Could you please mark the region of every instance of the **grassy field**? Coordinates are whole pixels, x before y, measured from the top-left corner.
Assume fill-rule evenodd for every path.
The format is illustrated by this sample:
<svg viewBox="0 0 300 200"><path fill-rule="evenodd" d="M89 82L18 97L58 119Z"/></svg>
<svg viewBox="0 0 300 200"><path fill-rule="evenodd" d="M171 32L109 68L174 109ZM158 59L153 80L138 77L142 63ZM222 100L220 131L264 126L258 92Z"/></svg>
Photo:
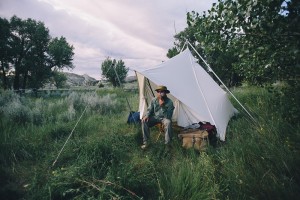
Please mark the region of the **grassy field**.
<svg viewBox="0 0 300 200"><path fill-rule="evenodd" d="M140 151L142 136L140 127L126 124L129 111L127 106L126 97L129 101L134 111L138 109L138 94L136 90L130 92L119 89L99 89L95 92L86 92L82 91L70 92L63 91L54 95L43 95L39 97L21 97L8 91L0 91L0 128L1 132L0 153L0 199L176 199L180 200L191 199L197 200L202 199L300 199L300 159L299 155L300 129L299 124L290 124L282 116L272 95L262 88L243 87L232 91L237 97L255 116L258 123L254 123L242 112L230 121L227 131L226 142L219 142L215 148L211 146L204 152L199 153L192 150L184 150L176 136L179 130L175 129L175 139L170 149L166 148L162 137L156 141L158 130L152 129L152 146L146 151ZM73 133L54 166L52 166L65 142L72 131L81 115L82 116Z"/></svg>

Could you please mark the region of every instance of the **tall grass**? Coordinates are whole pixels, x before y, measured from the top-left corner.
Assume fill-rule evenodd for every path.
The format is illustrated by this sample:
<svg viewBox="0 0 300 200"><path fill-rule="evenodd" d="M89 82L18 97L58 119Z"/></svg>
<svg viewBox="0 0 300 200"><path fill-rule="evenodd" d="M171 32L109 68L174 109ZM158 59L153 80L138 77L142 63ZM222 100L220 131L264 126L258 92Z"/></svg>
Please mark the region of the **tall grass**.
<svg viewBox="0 0 300 200"><path fill-rule="evenodd" d="M256 117L256 123L243 119L247 116L241 116L234 120L229 124L228 131L227 144L215 154L221 173L220 177L228 190L227 195L239 199L251 198L256 199L293 199L299 196L299 169L296 169L300 159L296 156L298 152L296 145L292 146L288 143L291 137L299 145L299 125L293 126L284 120L274 105L274 97L269 94L265 89L259 88L249 88L245 91L236 91L237 97L247 103L248 106Z"/></svg>
<svg viewBox="0 0 300 200"><path fill-rule="evenodd" d="M299 125L292 125L285 121L275 105L273 96L265 90L260 88L242 88L234 91L238 98L251 112L256 118L258 123L253 123L243 112L231 120L227 129L226 142L219 142L216 147L209 147L206 152L196 152L192 150L185 150L181 148L181 142L175 138L179 130L175 129L175 137L171 147L164 147L162 136L157 140L157 132L154 128L151 135L153 143L147 151L141 151L139 146L142 140L140 127L126 124L128 114L127 99L131 103L132 109L137 111L138 101L138 92L125 92L119 89L100 90L96 92L74 92L55 97L25 98L6 91L1 91L0 102L0 128L1 132L0 155L0 196L4 199L165 199L289 199L298 199L299 195ZM62 153L54 166L52 164L81 114L86 107L87 109Z"/></svg>

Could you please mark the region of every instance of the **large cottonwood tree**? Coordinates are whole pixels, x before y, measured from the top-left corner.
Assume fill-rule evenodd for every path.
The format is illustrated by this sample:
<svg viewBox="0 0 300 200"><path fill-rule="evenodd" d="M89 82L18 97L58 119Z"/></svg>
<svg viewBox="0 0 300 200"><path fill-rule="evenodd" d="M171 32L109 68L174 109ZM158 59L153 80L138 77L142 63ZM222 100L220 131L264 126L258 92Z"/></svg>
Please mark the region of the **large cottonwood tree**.
<svg viewBox="0 0 300 200"><path fill-rule="evenodd" d="M0 18L0 62L0 73L2 82L2 86L6 89L8 84L8 80L7 75L10 69L10 67L9 63L11 62L11 58L12 50L10 46L8 38L10 38L11 33L10 32L10 25L8 20Z"/></svg>
<svg viewBox="0 0 300 200"><path fill-rule="evenodd" d="M206 59L221 78L230 85L234 85L244 80L252 84L259 84L272 83L279 80L292 80L299 79L300 57L300 2L296 0L255 0L251 1L245 0L220 0L207 12L205 12L201 15L195 12L187 13L187 19L188 27L183 31L175 36L175 47L169 50L168 57L174 56L187 40L193 44L199 52L203 54Z"/></svg>
<svg viewBox="0 0 300 200"><path fill-rule="evenodd" d="M129 70L130 69L126 67L124 62L122 60L118 60L112 59L109 57L105 59L101 65L102 77L106 79L110 82L111 82L114 87L119 87L120 85L121 84L125 82L125 79Z"/></svg>
<svg viewBox="0 0 300 200"><path fill-rule="evenodd" d="M29 18L29 19L24 20L14 15L9 21L1 18L0 23L1 29L0 43L1 41L1 70L2 84L4 88L8 88L7 77L8 72L13 72L13 88L16 90L29 88L35 88L37 89L43 86L45 82L47 82L53 73L50 73L54 70L65 68L73 68L72 62L74 53L73 52L73 46L69 45L64 37L56 38L51 38L48 28L46 28L43 22L37 21Z"/></svg>

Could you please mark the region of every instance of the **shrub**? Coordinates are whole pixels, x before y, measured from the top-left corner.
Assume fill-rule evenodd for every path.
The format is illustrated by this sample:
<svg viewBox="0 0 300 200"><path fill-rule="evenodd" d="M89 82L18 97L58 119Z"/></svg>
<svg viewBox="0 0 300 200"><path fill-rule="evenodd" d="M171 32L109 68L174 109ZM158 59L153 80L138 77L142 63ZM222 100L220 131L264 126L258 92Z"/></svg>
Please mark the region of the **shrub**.
<svg viewBox="0 0 300 200"><path fill-rule="evenodd" d="M81 96L80 94L76 92L73 92L67 96L65 100L66 100L67 104L70 105L72 104L76 110L82 108L83 104L82 106Z"/></svg>
<svg viewBox="0 0 300 200"><path fill-rule="evenodd" d="M67 104L73 104L75 109L78 110L83 109L87 106L87 112L92 113L106 114L111 113L117 112L120 106L116 98L116 94L107 94L103 96L100 96L95 93L78 93L72 92L66 99Z"/></svg>
<svg viewBox="0 0 300 200"><path fill-rule="evenodd" d="M20 101L20 96L12 91L10 90L0 90L0 107L4 107L7 103L15 101Z"/></svg>
<svg viewBox="0 0 300 200"><path fill-rule="evenodd" d="M18 124L23 124L23 125L27 123L32 122L32 114L30 108L29 108L21 103L19 100L14 100L16 101L11 101L4 107L2 107L2 111L7 118L14 122Z"/></svg>
<svg viewBox="0 0 300 200"><path fill-rule="evenodd" d="M68 122L74 120L76 115L76 109L75 111L74 107L72 103L71 106L70 104L68 110L60 114L59 113L58 120L64 122Z"/></svg>
<svg viewBox="0 0 300 200"><path fill-rule="evenodd" d="M46 110L47 106L46 102L42 99L37 99L35 102L35 103L32 109L32 116L33 124L37 125L41 125L46 122L45 115L46 117Z"/></svg>
<svg viewBox="0 0 300 200"><path fill-rule="evenodd" d="M280 102L278 106L280 105L283 116L283 118L292 124L296 124L299 123L300 115L300 103L299 105L300 99L300 81L298 80L294 81L290 81L288 86L282 89L282 92L279 99L280 99Z"/></svg>

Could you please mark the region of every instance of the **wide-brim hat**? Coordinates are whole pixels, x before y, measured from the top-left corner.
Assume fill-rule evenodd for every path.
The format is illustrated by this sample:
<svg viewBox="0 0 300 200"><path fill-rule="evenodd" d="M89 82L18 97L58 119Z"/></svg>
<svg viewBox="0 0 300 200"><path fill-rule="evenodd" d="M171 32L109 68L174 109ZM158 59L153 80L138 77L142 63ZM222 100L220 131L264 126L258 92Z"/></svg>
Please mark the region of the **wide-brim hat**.
<svg viewBox="0 0 300 200"><path fill-rule="evenodd" d="M166 93L170 93L170 92L167 88L166 86L160 85L161 86L156 86L158 87L154 90L157 91L165 91Z"/></svg>

